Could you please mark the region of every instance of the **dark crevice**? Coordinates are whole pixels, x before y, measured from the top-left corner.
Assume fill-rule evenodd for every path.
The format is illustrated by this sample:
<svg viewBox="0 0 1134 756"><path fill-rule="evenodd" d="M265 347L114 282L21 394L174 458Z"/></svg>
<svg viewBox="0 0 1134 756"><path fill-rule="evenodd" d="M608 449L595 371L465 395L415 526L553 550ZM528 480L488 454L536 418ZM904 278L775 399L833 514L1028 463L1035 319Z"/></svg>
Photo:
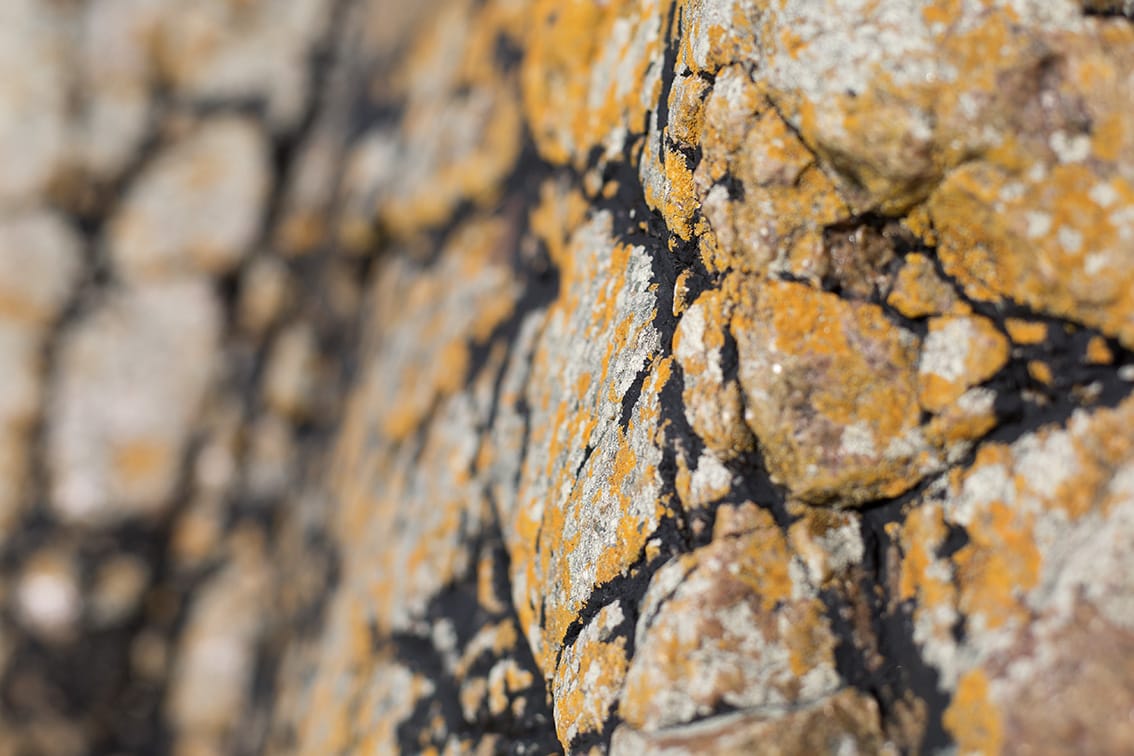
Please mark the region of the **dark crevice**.
<svg viewBox="0 0 1134 756"><path fill-rule="evenodd" d="M835 654L836 669L847 684L877 700L885 731L900 742L911 734L901 732L899 713L911 695L925 704L920 743L901 742L903 749L913 752L936 752L949 747L952 741L943 725L943 717L950 697L941 689L939 675L923 658L914 637L911 605L897 602L886 587L892 584L890 559L896 548L884 526L901 518L903 509L896 504L862 513L861 532L864 545L864 558L858 569L838 585L821 590L820 596L828 608L826 613L837 639Z"/></svg>

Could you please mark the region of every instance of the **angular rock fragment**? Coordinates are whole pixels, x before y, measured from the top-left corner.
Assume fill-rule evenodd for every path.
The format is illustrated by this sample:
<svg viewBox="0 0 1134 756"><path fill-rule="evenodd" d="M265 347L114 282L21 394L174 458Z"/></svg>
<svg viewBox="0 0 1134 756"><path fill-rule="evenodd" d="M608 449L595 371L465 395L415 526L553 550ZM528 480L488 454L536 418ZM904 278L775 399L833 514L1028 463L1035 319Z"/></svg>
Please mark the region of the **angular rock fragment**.
<svg viewBox="0 0 1134 756"><path fill-rule="evenodd" d="M751 302L738 308L731 323L740 358L739 378L745 391L746 420L760 442L771 474L806 502L853 504L896 495L914 485L936 462L919 429L916 376L918 341L915 335L894 326L875 305L849 302L799 283L769 282L752 295Z"/></svg>
<svg viewBox="0 0 1134 756"><path fill-rule="evenodd" d="M748 502L739 509L739 533L717 534L713 543L659 570L645 596L646 607L636 631L635 654L628 672L619 713L629 726L649 733L700 719L725 707L731 710L774 710L807 706L835 692L839 684L833 654L835 640L812 591L793 574L793 556L771 517Z"/></svg>

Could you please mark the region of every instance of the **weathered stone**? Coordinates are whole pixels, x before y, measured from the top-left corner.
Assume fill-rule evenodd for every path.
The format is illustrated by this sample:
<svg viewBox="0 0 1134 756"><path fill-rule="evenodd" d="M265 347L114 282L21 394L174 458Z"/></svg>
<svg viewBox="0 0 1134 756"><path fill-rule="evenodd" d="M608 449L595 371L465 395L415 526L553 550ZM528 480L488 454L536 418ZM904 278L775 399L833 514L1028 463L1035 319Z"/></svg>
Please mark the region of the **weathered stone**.
<svg viewBox="0 0 1134 756"><path fill-rule="evenodd" d="M812 589L793 575L793 556L772 518L751 504L744 504L742 532L731 533L659 570L644 598L645 608L636 631L636 652L628 672L620 713L629 726L650 732L700 719L724 706L736 710L791 708L806 706L836 691L839 681L832 655L835 641Z"/></svg>
<svg viewBox="0 0 1134 756"><path fill-rule="evenodd" d="M769 283L756 292L752 304L740 307L731 324L740 355L740 380L746 395L746 419L763 447L770 471L798 497L819 503L840 500L851 503L897 495L917 482L936 463L918 431L916 366L918 344L915 335L892 325L877 306L846 302L834 296L797 283Z"/></svg>
<svg viewBox="0 0 1134 756"><path fill-rule="evenodd" d="M958 303L958 298L951 288L939 277L930 258L920 253L913 253L906 257L896 277L886 302L907 318L920 318L930 315L941 315L952 312Z"/></svg>
<svg viewBox="0 0 1134 756"><path fill-rule="evenodd" d="M60 314L70 295L80 272L80 243L75 233L61 217L48 211L38 210L11 214L0 218L0 320L30 326L47 326Z"/></svg>
<svg viewBox="0 0 1134 756"><path fill-rule="evenodd" d="M814 706L789 711L781 715L742 712L656 732L635 731L624 724L616 730L611 743L611 754L655 753L670 756L683 756L695 754L743 754L757 752L773 754L822 753L894 753L878 727L876 703L866 695L845 689Z"/></svg>

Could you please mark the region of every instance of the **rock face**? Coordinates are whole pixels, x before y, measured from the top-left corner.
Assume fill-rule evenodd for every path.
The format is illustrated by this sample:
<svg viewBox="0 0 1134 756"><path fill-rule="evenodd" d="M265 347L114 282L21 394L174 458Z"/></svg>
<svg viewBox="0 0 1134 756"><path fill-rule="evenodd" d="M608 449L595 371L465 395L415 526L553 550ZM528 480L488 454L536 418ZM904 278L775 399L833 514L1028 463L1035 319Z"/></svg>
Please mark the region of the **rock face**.
<svg viewBox="0 0 1134 756"><path fill-rule="evenodd" d="M608 0L270 0L10 2L0 17L0 465L0 753L1019 753L1122 753L1134 748L1134 14L1130 3L1059 0Z"/></svg>

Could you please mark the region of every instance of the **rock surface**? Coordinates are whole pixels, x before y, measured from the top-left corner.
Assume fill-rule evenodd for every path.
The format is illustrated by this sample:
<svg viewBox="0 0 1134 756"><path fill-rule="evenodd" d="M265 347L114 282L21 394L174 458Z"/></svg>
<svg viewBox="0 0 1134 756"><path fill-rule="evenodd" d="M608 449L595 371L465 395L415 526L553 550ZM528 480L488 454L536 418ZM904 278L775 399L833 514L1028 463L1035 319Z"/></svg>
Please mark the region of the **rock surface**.
<svg viewBox="0 0 1134 756"><path fill-rule="evenodd" d="M0 652L0 753L344 754L349 753L1124 753L1134 745L1134 209L1134 9L1129 2L1053 0L421 0L95 0L80 2L0 2Z"/></svg>

